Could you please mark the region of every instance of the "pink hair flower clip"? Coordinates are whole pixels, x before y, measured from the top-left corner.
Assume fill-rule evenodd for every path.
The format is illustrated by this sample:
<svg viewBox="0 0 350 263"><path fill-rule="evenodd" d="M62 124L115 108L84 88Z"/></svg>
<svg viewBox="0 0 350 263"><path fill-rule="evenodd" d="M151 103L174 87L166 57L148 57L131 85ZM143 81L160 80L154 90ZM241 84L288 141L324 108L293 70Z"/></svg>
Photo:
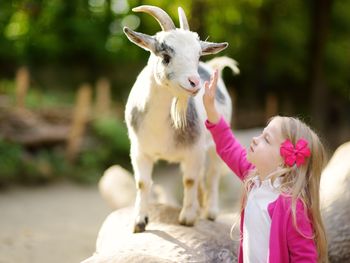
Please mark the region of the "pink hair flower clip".
<svg viewBox="0 0 350 263"><path fill-rule="evenodd" d="M284 160L285 164L291 167L295 164L296 164L298 168L300 166L305 163L306 158L308 158L311 154L310 148L308 146L308 142L304 139L299 139L296 144L295 147L289 139L286 139L281 145L280 149L280 153Z"/></svg>

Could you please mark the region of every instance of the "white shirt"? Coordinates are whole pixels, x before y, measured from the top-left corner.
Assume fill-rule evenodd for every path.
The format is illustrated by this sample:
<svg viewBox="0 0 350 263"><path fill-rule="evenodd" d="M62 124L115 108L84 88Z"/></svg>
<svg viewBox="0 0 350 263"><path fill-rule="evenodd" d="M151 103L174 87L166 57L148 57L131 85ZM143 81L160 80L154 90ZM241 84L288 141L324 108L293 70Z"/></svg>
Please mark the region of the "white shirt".
<svg viewBox="0 0 350 263"><path fill-rule="evenodd" d="M269 240L271 224L271 219L267 209L269 204L277 199L279 195L279 191L272 186L270 178L261 182L257 175L254 179L254 185L248 195L247 202L244 212L243 235L243 263L264 263L268 262L269 248ZM274 182L275 187L280 184L280 180L277 178Z"/></svg>

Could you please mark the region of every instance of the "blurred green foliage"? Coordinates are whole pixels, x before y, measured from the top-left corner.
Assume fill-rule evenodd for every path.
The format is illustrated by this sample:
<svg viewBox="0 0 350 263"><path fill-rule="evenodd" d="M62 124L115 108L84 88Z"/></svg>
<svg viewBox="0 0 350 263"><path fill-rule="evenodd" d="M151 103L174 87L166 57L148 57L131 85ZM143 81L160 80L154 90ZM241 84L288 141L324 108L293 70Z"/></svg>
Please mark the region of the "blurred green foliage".
<svg viewBox="0 0 350 263"><path fill-rule="evenodd" d="M223 53L238 59L243 74L236 80L230 79L238 88L244 98L244 93L255 94L257 89L273 90L280 93L284 92L286 79L291 83L287 86L306 88L309 71L311 24L312 14L316 7L317 1L288 0L284 1L262 0L217 1L211 0L177 1L139 0L90 0L86 1L34 0L18 0L16 1L1 1L0 16L0 68L5 73L23 64L30 65L38 76L37 80L46 84L39 75L47 73L39 70L49 65L53 67L68 67L67 71L56 70L60 77L51 78L51 82L63 81L63 86L70 89L80 81L94 80L101 75L107 75L114 81L116 94L120 99L125 100L133 80L130 74L125 80L122 73L129 72L130 68L125 68L125 64L133 65L140 64L132 72L134 77L146 61L147 53L129 42L122 32L122 27L126 25L134 29L151 35L159 31L159 24L148 15L132 13L131 8L143 4L158 5L169 13L177 24L177 7L181 6L186 10L192 30L199 32L201 38L216 41L229 41L230 47ZM330 12L330 27L326 45L325 71L328 88L348 98L350 77L346 70L350 67L350 43L349 39L350 29L350 2L345 0L333 1ZM65 73L71 83L59 79Z"/></svg>
<svg viewBox="0 0 350 263"><path fill-rule="evenodd" d="M129 151L130 145L124 121L112 116L107 117L93 118L88 124L85 136L81 150L75 162L71 163L66 157L66 146L62 143L47 146L43 145L39 147L23 146L21 144L2 139L0 131L0 186L12 183L34 184L47 182L60 178L66 178L85 183L96 183L105 169L117 162L125 167L130 169ZM31 87L26 98L26 105L27 109L35 112L51 108L55 109L64 107L71 112L75 94L67 91L56 91L41 90L37 87ZM3 80L0 83L0 95L5 94L13 106L15 99L15 85L13 81ZM0 116L0 122L5 121Z"/></svg>
<svg viewBox="0 0 350 263"><path fill-rule="evenodd" d="M330 134L350 126L350 18L350 0L325 1L286 0L282 1L266 0L191 0L75 0L71 1L51 0L14 0L0 2L0 95L7 94L13 101L15 72L22 65L28 66L31 74L31 87L26 102L30 108L53 107L72 104L78 87L83 82L95 83L102 75L111 81L114 102L125 103L131 87L138 73L147 62L148 52L129 42L121 28L127 26L139 32L153 35L160 30L159 24L150 15L132 12L131 8L143 4L156 5L166 10L178 26L177 6L182 6L187 14L191 30L198 32L200 38L215 42L226 41L231 45L220 54L235 58L239 63L241 75L234 77L224 71L224 77L228 87L236 96L235 114L241 114L252 109L263 111L266 94L274 93L279 100L279 114L303 116L311 116L311 120L321 118L328 128L323 134L331 138ZM86 142L75 165L65 162L63 149L42 149L30 154L21 146L0 139L0 181L16 180L16 174L38 181L57 176L68 176L80 181L95 181L108 166L120 161L130 165L128 157L129 143L123 120L110 118L92 121L89 126ZM327 92L318 107L319 111L312 113L311 108L318 90L312 87L314 83L323 85ZM317 21L317 17L325 13L325 25ZM340 135L334 134L334 146L341 142ZM320 44L322 50L315 55L314 43ZM314 76L315 69L320 69L317 81ZM329 9L323 6L328 3Z"/></svg>
<svg viewBox="0 0 350 263"><path fill-rule="evenodd" d="M130 146L126 128L124 123L114 120L116 119L106 118L98 118L93 124L93 128L97 135L101 139L106 143L111 143L112 147L116 150L125 151L125 152L129 151Z"/></svg>
<svg viewBox="0 0 350 263"><path fill-rule="evenodd" d="M261 108L265 102L260 98L268 92L276 93L281 99L281 112L288 114L298 113L296 109L307 112L313 95L310 86L312 59L313 20L320 4L329 0L315 1L288 0L284 1L262 0L239 0L235 1L195 0L191 1L177 0L147 0L88 0L84 1L34 0L1 1L0 14L0 73L9 77L17 67L24 64L30 66L35 82L44 89L55 88L70 90L74 89L82 82L88 81L93 82L102 75L112 80L114 97L121 102L125 102L131 86L137 74L147 60L147 52L130 43L121 31L124 25L138 31L152 35L159 31L159 25L152 17L146 14L132 12L132 7L144 4L159 6L168 12L178 25L177 7L182 6L186 11L192 30L198 32L201 38L213 41L227 41L231 46L221 54L233 57L239 62L242 74L237 78L225 74L229 86L234 86L239 97L239 108L247 108L254 104ZM328 25L325 32L325 46L321 60L326 87L334 97L341 97L348 105L350 96L350 76L347 71L350 66L350 2L345 0L330 1Z"/></svg>
<svg viewBox="0 0 350 263"><path fill-rule="evenodd" d="M65 155L65 149L64 145L59 145L52 148L26 149L17 143L5 141L0 136L0 186L12 183L34 184L47 182L61 178L71 179L79 182L88 183L96 183L102 174L104 170L117 162L124 167L130 169L129 150L130 147L125 124L114 118L104 118L104 119L92 121L89 126L85 141L77 159L74 163L68 161Z"/></svg>
<svg viewBox="0 0 350 263"><path fill-rule="evenodd" d="M0 137L0 153L1 165L0 170L1 168L0 184L1 184L8 181L13 181L15 176L20 172L19 170L18 163L22 163L20 158L22 151L21 147L17 144L10 143L5 141Z"/></svg>

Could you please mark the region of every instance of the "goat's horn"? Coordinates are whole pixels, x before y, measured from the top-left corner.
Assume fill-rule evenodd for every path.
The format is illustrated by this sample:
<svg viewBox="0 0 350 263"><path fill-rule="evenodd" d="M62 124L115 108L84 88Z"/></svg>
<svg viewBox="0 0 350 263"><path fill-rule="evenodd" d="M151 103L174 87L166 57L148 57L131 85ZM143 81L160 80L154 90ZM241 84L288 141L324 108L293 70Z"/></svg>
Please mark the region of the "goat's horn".
<svg viewBox="0 0 350 263"><path fill-rule="evenodd" d="M143 12L147 13L151 15L157 20L161 27L163 31L167 31L176 29L176 28L171 18L170 17L165 11L158 7L147 5L141 5L143 6L136 7L132 9L132 11L137 12Z"/></svg>
<svg viewBox="0 0 350 263"><path fill-rule="evenodd" d="M184 11L181 7L178 7L178 12L180 24L180 28L185 30L189 30L189 25L187 19L187 18Z"/></svg>

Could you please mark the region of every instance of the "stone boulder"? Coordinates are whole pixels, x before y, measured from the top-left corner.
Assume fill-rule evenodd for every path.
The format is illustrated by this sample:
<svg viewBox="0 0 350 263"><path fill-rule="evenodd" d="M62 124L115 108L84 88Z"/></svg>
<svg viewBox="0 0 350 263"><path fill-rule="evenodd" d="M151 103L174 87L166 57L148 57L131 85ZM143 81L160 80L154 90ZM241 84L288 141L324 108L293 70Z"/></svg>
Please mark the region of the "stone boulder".
<svg viewBox="0 0 350 263"><path fill-rule="evenodd" d="M98 184L99 191L102 197L113 210L132 205L134 201L136 193L135 186L135 182L132 174L125 169L118 165L114 165L106 169Z"/></svg>
<svg viewBox="0 0 350 263"><path fill-rule="evenodd" d="M144 233L133 234L133 205L117 210L109 215L103 224L98 235L96 246L96 251L92 257L87 259L82 263L103 263L136 262L148 263L161 262L237 262L237 249L239 244L238 223L231 240L230 231L232 224L237 223L237 215L231 214L221 214L215 222L199 219L193 228L179 225L177 220L181 208L162 204L152 204L149 208L150 221ZM320 194L321 195L322 213L326 229L329 246L329 258L331 263L350 262L350 142L339 147L336 151L322 174ZM132 175L121 168L114 167L114 172L109 175L120 180L101 183L100 189L106 200L116 208L123 204L132 204L134 193L134 188L127 199L120 199L126 185L132 185ZM160 197L155 194L154 200L159 203ZM115 185L111 189L110 184Z"/></svg>
<svg viewBox="0 0 350 263"><path fill-rule="evenodd" d="M322 213L324 220L328 241L330 262L337 263L350 262L350 142L349 142L342 145L336 150L322 174L321 185L321 195Z"/></svg>
<svg viewBox="0 0 350 263"><path fill-rule="evenodd" d="M236 253L239 240L237 230L234 234L233 241L230 237L231 227L234 219L234 215L221 216L214 222L203 219L199 219L194 227L187 227L178 224L178 217L180 212L180 208L159 204L151 204L149 211L150 222L145 232L134 234L132 230L133 222L133 207L129 207L118 210L110 214L103 224L98 235L96 246L96 251L93 256L82 262L85 263L103 263L136 262L148 263L161 262L159 263L172 262L237 262L237 257Z"/></svg>

